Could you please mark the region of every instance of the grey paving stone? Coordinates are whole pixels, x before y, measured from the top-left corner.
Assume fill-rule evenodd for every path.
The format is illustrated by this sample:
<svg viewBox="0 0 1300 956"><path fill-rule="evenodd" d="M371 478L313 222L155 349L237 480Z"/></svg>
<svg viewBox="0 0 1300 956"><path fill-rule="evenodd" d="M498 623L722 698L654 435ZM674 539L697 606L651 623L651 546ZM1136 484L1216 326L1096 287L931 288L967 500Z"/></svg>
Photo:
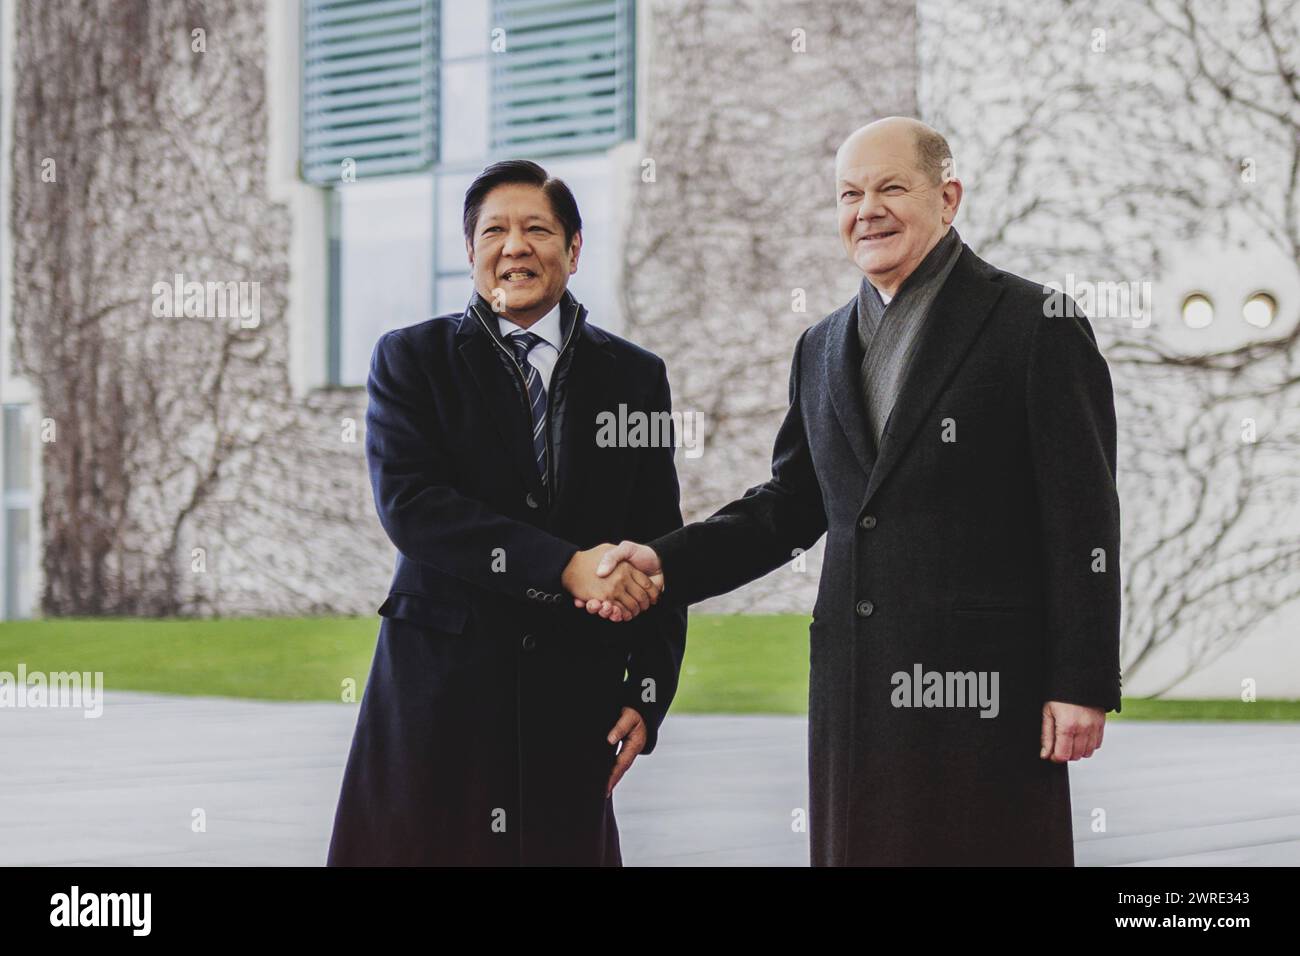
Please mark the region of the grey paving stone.
<svg viewBox="0 0 1300 956"><path fill-rule="evenodd" d="M0 712L0 865L322 865L357 707L326 703L281 703L117 692L107 694L103 716L89 720L73 709L16 709ZM1300 865L1300 726L1284 723L1140 723L1110 724L1102 753L1071 766L1077 863L1089 866ZM615 801L628 866L807 866L808 838L793 824L806 805L806 723L802 717L670 716L656 753L639 761L617 790ZM205 814L206 831L192 828L196 808ZM1092 832L1097 809L1104 812L1105 832Z"/></svg>

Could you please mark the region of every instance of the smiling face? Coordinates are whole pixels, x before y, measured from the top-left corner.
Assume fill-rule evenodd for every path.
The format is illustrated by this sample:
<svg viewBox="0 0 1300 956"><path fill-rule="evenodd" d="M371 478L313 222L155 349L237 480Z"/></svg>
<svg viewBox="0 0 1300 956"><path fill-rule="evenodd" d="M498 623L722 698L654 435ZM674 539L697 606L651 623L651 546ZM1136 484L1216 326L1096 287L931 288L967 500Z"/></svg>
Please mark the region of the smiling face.
<svg viewBox="0 0 1300 956"><path fill-rule="evenodd" d="M541 188L532 185L510 183L493 188L482 201L472 240L467 240L467 250L476 290L488 303L500 308L500 313L525 329L545 315L561 300L569 276L576 273L581 245L581 233L575 233L571 242L566 244L563 225L554 213L549 200Z"/></svg>
<svg viewBox="0 0 1300 956"><path fill-rule="evenodd" d="M954 218L961 199L962 185L954 178L936 184L919 165L916 132L920 124L900 117L875 122L853 133L840 148L836 164L837 218L841 240L849 257L877 288L892 296L944 234Z"/></svg>

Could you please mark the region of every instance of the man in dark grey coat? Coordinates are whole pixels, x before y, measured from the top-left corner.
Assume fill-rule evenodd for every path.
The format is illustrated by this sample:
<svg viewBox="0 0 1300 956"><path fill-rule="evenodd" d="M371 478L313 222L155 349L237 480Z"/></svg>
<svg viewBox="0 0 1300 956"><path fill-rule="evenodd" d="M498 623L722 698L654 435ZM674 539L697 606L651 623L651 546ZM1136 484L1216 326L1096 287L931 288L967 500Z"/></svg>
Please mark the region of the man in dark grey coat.
<svg viewBox="0 0 1300 956"><path fill-rule="evenodd" d="M802 334L794 350L788 412L775 441L771 478L707 519L641 544L625 542L604 557L598 573L630 563L648 574L663 573L663 601L683 606L737 587L780 566L827 534L823 568L810 631L809 763L812 860L816 865L1073 865L1068 762L1090 756L1101 744L1106 710L1119 710L1120 520L1116 484L1116 422L1110 376L1089 321L1069 298L992 266L976 256L951 227L963 194L944 137L915 120L893 116L856 130L840 148L836 163L838 222L846 252L865 275L858 295ZM589 601L587 610L618 621L625 613L609 602Z"/></svg>

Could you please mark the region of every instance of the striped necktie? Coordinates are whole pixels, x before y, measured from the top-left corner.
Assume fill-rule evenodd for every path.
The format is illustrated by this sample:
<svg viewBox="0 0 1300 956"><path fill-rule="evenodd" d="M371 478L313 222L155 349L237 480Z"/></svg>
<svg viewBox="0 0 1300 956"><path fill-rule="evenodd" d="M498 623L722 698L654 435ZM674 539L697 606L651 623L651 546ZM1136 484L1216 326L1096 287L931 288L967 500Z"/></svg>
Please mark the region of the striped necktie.
<svg viewBox="0 0 1300 956"><path fill-rule="evenodd" d="M533 428L532 435L535 458L543 486L547 485L546 396L539 371L528 361L527 356L534 346L545 341L539 336L526 330L510 334L507 339L525 376Z"/></svg>

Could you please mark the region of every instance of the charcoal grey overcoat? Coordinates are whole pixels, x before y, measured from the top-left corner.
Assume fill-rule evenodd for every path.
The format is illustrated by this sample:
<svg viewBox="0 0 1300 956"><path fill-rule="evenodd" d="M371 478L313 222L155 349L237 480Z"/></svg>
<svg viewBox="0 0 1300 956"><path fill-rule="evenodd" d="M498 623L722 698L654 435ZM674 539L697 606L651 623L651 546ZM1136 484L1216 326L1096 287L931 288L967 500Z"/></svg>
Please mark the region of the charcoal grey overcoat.
<svg viewBox="0 0 1300 956"><path fill-rule="evenodd" d="M666 598L688 604L729 590L777 568L827 534L824 559L810 633L809 757L811 853L814 865L1073 865L1068 766L1039 759L1041 710L1048 699L1119 711L1120 519L1116 485L1116 419L1109 371L1085 315L1062 315L1073 300L983 262L966 246L939 293L876 454L862 410L855 298L801 334L792 363L789 410L775 440L771 479L706 519L651 541L664 566ZM969 674L998 675L998 709L953 705ZM944 707L899 705L926 701L906 687L931 673L956 676Z"/></svg>

